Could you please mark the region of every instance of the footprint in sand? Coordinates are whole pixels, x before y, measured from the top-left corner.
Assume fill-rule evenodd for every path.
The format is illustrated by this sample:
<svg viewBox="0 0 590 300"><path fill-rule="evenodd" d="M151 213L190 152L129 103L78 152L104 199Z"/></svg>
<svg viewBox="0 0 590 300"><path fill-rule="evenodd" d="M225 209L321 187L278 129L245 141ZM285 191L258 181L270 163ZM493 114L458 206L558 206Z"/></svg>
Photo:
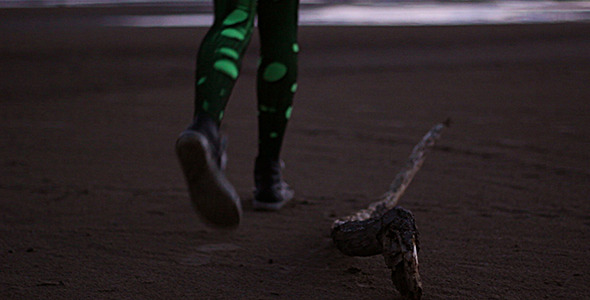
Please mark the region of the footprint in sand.
<svg viewBox="0 0 590 300"><path fill-rule="evenodd" d="M241 248L235 244L227 243L222 243L220 244L208 244L199 246L194 250L198 253L193 253L181 259L180 263L184 265L195 266L200 266L208 264L211 262L211 254L217 252L224 252L235 251Z"/></svg>

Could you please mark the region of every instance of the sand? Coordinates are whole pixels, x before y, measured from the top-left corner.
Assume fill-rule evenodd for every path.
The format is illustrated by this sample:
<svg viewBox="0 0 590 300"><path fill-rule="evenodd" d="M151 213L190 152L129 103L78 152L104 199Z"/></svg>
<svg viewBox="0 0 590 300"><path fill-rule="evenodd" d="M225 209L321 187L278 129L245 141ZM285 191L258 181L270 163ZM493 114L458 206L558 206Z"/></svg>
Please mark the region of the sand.
<svg viewBox="0 0 590 300"><path fill-rule="evenodd" d="M202 224L192 209L173 147L177 135L189 122L192 112L195 54L205 29L152 29L63 26L2 27L0 38L0 127L0 299L398 299L382 257L359 258L343 256L330 242L332 220L365 207L384 192L415 144L432 125L450 117L453 121L400 202L414 213L421 235L420 263L426 299L590 299L590 229L590 24L573 24L448 27L305 27L300 30L301 51L299 88L284 147L285 177L296 191L296 199L278 213L253 212L251 205L256 137L255 70L258 39L254 37L225 116L223 130L229 137L228 177L234 184L245 206L243 224L235 231L220 231Z"/></svg>

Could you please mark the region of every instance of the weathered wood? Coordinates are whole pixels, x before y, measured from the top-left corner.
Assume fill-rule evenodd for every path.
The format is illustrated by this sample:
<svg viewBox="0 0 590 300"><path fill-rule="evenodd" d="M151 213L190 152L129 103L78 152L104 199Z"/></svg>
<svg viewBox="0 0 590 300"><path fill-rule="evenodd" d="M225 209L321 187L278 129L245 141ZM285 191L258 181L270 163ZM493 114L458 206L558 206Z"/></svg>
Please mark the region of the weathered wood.
<svg viewBox="0 0 590 300"><path fill-rule="evenodd" d="M381 231L383 226L388 224L383 224L382 219L383 215L395 207L398 203L400 198L424 162L427 150L431 148L440 137L442 129L450 124L449 120L434 126L413 149L404 168L397 175L390 186L388 191L377 201L369 205L369 207L349 216L337 220L333 223L332 230L332 237L335 244L340 251L347 255L354 256L369 256L381 254L383 250L381 244L377 238L377 234Z"/></svg>
<svg viewBox="0 0 590 300"><path fill-rule="evenodd" d="M383 256L386 264L392 272L392 280L394 285L401 295L409 299L420 299L422 294L422 285L418 268L419 234L413 216L411 212L400 207L396 207L388 212L383 216L384 222L388 224L379 234L378 239L382 242L383 248Z"/></svg>
<svg viewBox="0 0 590 300"><path fill-rule="evenodd" d="M336 246L342 253L352 256L370 256L379 254L383 255L387 266L392 270L392 280L397 290L405 297L409 299L420 299L422 292L422 286L418 269L418 233L412 213L409 211L397 206L399 200L424 162L427 150L433 147L435 143L440 137L442 129L450 125L450 119L434 126L413 149L404 168L397 175L390 186L388 191L377 201L369 205L369 207L349 216L336 220L332 227L332 238Z"/></svg>

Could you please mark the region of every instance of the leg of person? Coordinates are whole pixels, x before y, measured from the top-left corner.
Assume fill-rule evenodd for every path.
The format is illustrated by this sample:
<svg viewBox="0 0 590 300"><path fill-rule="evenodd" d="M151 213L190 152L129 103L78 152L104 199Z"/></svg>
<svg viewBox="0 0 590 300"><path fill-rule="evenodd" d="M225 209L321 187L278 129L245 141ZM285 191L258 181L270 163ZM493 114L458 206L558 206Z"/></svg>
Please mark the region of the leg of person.
<svg viewBox="0 0 590 300"><path fill-rule="evenodd" d="M190 196L194 207L205 220L215 225L223 227L234 227L239 224L241 216L241 203L236 191L223 174L225 151L224 143L219 133L219 125L223 117L223 112L239 73L242 58L250 40L256 11L256 0L215 0L215 21L202 42L197 58L197 66L195 88L195 110L193 123L179 136L176 145L176 151L189 188Z"/></svg>
<svg viewBox="0 0 590 300"><path fill-rule="evenodd" d="M258 7L258 21L261 43L261 58L257 76L259 140L259 149L255 164L255 181L254 208L264 210L278 210L288 201L293 198L293 191L283 180L281 176L281 165L279 157L287 123L291 116L293 99L294 94L297 88L297 55L299 48L297 42L298 12L299 0L259 0Z"/></svg>

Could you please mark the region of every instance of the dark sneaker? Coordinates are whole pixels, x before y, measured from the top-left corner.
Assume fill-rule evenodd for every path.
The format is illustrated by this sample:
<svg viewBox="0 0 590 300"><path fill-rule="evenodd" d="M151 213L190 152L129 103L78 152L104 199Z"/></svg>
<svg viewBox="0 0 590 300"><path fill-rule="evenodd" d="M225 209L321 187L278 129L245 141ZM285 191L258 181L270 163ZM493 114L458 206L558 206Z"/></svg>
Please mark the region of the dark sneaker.
<svg viewBox="0 0 590 300"><path fill-rule="evenodd" d="M255 187L253 205L254 209L261 210L275 211L279 210L289 201L293 198L294 192L285 181L282 180L281 173L281 162L278 160L271 160L258 157L255 164Z"/></svg>
<svg viewBox="0 0 590 300"><path fill-rule="evenodd" d="M234 188L223 174L223 168L225 152L220 139L217 126L208 116L199 116L197 121L181 134L176 143L176 152L188 185L191 200L196 211L208 222L219 227L238 227L241 217L242 211L240 200Z"/></svg>

